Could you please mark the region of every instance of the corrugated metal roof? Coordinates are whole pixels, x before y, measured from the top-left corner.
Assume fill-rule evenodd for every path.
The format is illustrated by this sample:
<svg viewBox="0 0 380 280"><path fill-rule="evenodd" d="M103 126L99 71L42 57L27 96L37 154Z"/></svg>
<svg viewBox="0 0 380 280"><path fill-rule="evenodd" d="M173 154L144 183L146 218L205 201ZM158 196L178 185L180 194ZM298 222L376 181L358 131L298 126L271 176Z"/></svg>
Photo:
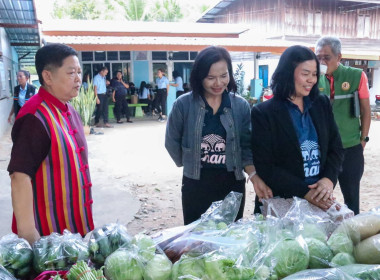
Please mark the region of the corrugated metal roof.
<svg viewBox="0 0 380 280"><path fill-rule="evenodd" d="M0 0L0 27L4 28L9 38L11 46L15 47L17 53L18 53L20 62L24 65L34 64L34 57L36 52L40 46L40 36L38 26L38 22L36 18L35 8L33 0Z"/></svg>
<svg viewBox="0 0 380 280"><path fill-rule="evenodd" d="M57 32L62 31L66 32L81 31L85 32L118 33L128 32L139 33L169 33L176 34L180 33L184 34L189 33L206 34L241 34L250 28L244 24L218 24L200 23L178 22L152 22L132 21L120 20L122 21L104 20L71 20L65 19L63 20L53 20L45 21L42 27L42 31L45 33Z"/></svg>

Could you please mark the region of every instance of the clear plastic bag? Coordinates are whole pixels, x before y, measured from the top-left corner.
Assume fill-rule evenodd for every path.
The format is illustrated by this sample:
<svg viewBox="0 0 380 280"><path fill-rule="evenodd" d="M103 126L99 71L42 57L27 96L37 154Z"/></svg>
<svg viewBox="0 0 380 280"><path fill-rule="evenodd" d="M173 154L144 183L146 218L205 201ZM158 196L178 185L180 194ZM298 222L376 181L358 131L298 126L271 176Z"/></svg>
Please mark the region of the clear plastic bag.
<svg viewBox="0 0 380 280"><path fill-rule="evenodd" d="M284 280L358 280L358 278L353 277L345 273L339 269L333 268L329 268L331 269L315 269L302 271L289 276L285 278L282 279Z"/></svg>
<svg viewBox="0 0 380 280"><path fill-rule="evenodd" d="M242 197L242 193L231 192L221 201L213 202L207 211L202 215L200 219L186 226L169 229L165 230L154 235L153 238L155 242L168 256L173 262L177 261L181 256L184 253L197 246L201 241L192 239L186 240L192 233L206 235L211 235L218 234L218 232L227 228L235 220L240 207Z"/></svg>
<svg viewBox="0 0 380 280"><path fill-rule="evenodd" d="M110 280L134 279L155 280L166 280L170 279L172 268L172 264L171 262L159 247L157 247L149 236L140 233L135 236L129 246L118 249L107 257L105 263L105 276Z"/></svg>
<svg viewBox="0 0 380 280"><path fill-rule="evenodd" d="M0 280L16 280L16 278L6 269L1 265L0 266Z"/></svg>
<svg viewBox="0 0 380 280"><path fill-rule="evenodd" d="M80 234L74 234L65 229L63 235L54 232L51 235L42 237L33 244L33 255L34 253L33 265L36 272L40 273L49 270L68 270L70 266L81 260L87 261L89 257L87 244L83 240Z"/></svg>
<svg viewBox="0 0 380 280"><path fill-rule="evenodd" d="M348 265L340 267L338 268L341 270L345 273L353 277L364 280L379 280L380 278L380 265L376 265L356 264L351 264L353 265Z"/></svg>
<svg viewBox="0 0 380 280"><path fill-rule="evenodd" d="M118 249L124 246L129 246L131 242L131 236L127 232L126 227L117 223L110 223L101 227L95 228L92 233L88 243L91 261L95 264L100 267L104 264L106 258L112 253Z"/></svg>
<svg viewBox="0 0 380 280"><path fill-rule="evenodd" d="M32 267L33 259L33 252L31 247L27 241L22 238L18 238L18 236L12 233L4 236L0 240L0 264L10 273L17 278L23 278L29 275Z"/></svg>

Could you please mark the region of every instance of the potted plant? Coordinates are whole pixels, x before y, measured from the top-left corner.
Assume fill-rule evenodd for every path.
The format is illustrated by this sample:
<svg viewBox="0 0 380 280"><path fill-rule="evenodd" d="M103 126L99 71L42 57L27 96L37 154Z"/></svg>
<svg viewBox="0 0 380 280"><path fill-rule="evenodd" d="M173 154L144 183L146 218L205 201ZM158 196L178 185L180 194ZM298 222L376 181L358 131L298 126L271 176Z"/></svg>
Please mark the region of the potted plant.
<svg viewBox="0 0 380 280"><path fill-rule="evenodd" d="M90 132L90 125L92 116L95 109L96 103L96 98L94 92L93 85L91 81L88 81L88 88L86 89L82 86L80 89L78 96L72 99L71 102L72 105L79 114L83 124L85 133L87 136Z"/></svg>

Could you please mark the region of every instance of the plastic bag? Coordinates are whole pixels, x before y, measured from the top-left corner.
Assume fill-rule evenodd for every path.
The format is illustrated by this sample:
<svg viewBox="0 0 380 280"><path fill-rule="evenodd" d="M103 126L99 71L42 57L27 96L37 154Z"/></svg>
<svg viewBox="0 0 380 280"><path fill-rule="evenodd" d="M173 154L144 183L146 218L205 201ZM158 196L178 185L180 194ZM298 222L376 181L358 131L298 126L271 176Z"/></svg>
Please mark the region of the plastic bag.
<svg viewBox="0 0 380 280"><path fill-rule="evenodd" d="M356 278L366 280L376 280L380 279L380 265L376 265L356 264L351 264L353 265L348 265L340 267L338 268L347 274Z"/></svg>
<svg viewBox="0 0 380 280"><path fill-rule="evenodd" d="M16 278L6 269L1 265L0 266L0 280L16 280Z"/></svg>
<svg viewBox="0 0 380 280"><path fill-rule="evenodd" d="M68 270L70 266L81 260L87 261L89 257L87 244L83 240L80 234L74 234L65 229L63 235L54 232L51 235L42 237L33 244L33 255L34 253L33 265L36 272L40 273L49 270Z"/></svg>
<svg viewBox="0 0 380 280"><path fill-rule="evenodd" d="M117 223L111 223L95 229L94 229L89 240L88 244L90 255L91 261L98 266L102 266L109 255L121 247L130 245L131 241L131 238L127 231L126 227Z"/></svg>
<svg viewBox="0 0 380 280"><path fill-rule="evenodd" d="M315 269L302 271L294 274L287 277L283 278L283 280L358 280L358 278L353 277L336 268L332 268L330 269Z"/></svg>
<svg viewBox="0 0 380 280"><path fill-rule="evenodd" d="M196 232L199 234L209 234L213 235L215 231L226 229L228 225L234 222L239 210L242 197L242 193L231 192L223 199L225 200L213 202L207 211L202 215L200 219L186 226L169 229L165 230L154 235L153 238L158 246L164 251L173 262L177 261L183 253L195 246L192 245L186 241L186 237L192 232ZM179 237L181 239L176 242ZM189 245L189 248L185 245Z"/></svg>
<svg viewBox="0 0 380 280"><path fill-rule="evenodd" d="M12 233L4 236L0 240L0 264L8 271L17 278L23 278L29 275L32 267L33 258L33 254L32 249L28 242L24 239L20 238L16 235Z"/></svg>
<svg viewBox="0 0 380 280"><path fill-rule="evenodd" d="M134 238L129 246L118 249L106 258L105 265L105 275L109 280L129 279L160 280L169 280L172 272L172 263L161 250L152 243L154 241L144 234L137 234Z"/></svg>

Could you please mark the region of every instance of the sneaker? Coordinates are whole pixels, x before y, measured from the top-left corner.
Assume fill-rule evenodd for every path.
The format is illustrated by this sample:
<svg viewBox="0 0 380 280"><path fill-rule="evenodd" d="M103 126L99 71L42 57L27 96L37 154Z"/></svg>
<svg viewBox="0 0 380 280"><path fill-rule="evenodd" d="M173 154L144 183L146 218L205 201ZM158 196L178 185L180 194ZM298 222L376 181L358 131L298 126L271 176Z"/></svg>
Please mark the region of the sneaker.
<svg viewBox="0 0 380 280"><path fill-rule="evenodd" d="M164 122L164 119L160 116L157 121L160 122Z"/></svg>

